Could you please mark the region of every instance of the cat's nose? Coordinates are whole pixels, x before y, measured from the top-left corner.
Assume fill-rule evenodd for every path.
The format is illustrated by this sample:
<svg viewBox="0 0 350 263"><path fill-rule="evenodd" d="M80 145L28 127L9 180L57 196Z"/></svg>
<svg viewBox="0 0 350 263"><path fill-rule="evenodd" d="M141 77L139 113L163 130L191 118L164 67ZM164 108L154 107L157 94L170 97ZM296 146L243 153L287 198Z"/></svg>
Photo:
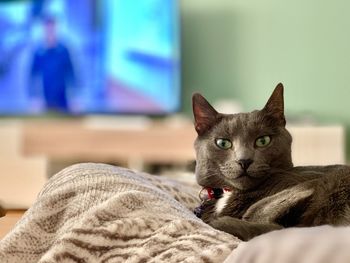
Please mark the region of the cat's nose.
<svg viewBox="0 0 350 263"><path fill-rule="evenodd" d="M253 162L253 160L251 159L241 159L236 162L243 168L241 169L247 170L249 167Z"/></svg>

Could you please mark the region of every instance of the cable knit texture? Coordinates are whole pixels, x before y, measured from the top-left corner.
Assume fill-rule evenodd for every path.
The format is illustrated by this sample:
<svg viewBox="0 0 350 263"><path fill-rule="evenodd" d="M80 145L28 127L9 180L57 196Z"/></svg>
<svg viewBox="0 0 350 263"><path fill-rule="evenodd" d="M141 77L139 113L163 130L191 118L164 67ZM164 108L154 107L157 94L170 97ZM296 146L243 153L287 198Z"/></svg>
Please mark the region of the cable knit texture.
<svg viewBox="0 0 350 263"><path fill-rule="evenodd" d="M54 262L127 262L222 262L239 243L238 239L230 235L216 230L205 224L193 215L193 208L198 205L197 189L163 177L149 175L110 165L89 163L74 165L63 170L50 179L41 192L33 206L28 210L10 233L0 241L0 262L4 263L31 262L49 263Z"/></svg>

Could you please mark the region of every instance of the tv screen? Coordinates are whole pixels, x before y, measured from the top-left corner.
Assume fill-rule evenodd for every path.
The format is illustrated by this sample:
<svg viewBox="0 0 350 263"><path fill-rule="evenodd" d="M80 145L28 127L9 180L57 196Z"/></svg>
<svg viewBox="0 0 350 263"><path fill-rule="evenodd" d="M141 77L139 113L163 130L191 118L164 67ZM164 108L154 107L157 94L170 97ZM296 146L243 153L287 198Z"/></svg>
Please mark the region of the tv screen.
<svg viewBox="0 0 350 263"><path fill-rule="evenodd" d="M20 0L0 1L0 115L40 115L49 112L60 112L66 114L112 113L165 114L177 111L180 105L179 56L179 22L177 0Z"/></svg>

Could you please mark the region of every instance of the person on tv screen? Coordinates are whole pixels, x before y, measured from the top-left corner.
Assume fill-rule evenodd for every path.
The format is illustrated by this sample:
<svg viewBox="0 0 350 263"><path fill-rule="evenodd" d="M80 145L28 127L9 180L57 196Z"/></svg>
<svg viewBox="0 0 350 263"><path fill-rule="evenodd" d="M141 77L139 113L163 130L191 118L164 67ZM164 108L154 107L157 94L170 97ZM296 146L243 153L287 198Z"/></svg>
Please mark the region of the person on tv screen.
<svg viewBox="0 0 350 263"><path fill-rule="evenodd" d="M59 40L57 32L57 22L55 18L51 17L47 17L43 19L44 43L34 51L32 63L30 71L30 80L29 94L31 102L32 111L39 111L45 108L52 110L61 111L65 112L69 111L69 106L68 95L74 85L75 80L73 66L68 48Z"/></svg>

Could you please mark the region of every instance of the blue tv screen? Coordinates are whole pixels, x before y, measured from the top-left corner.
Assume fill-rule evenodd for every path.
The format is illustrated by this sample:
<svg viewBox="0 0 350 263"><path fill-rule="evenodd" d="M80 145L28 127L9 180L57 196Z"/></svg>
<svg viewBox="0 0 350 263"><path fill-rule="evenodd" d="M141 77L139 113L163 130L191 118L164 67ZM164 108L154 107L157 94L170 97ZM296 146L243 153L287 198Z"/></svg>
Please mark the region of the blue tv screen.
<svg viewBox="0 0 350 263"><path fill-rule="evenodd" d="M22 0L0 1L0 115L40 115L52 112L77 115L93 113L127 113L159 115L170 113L178 110L180 105L180 95L179 20L177 0Z"/></svg>

